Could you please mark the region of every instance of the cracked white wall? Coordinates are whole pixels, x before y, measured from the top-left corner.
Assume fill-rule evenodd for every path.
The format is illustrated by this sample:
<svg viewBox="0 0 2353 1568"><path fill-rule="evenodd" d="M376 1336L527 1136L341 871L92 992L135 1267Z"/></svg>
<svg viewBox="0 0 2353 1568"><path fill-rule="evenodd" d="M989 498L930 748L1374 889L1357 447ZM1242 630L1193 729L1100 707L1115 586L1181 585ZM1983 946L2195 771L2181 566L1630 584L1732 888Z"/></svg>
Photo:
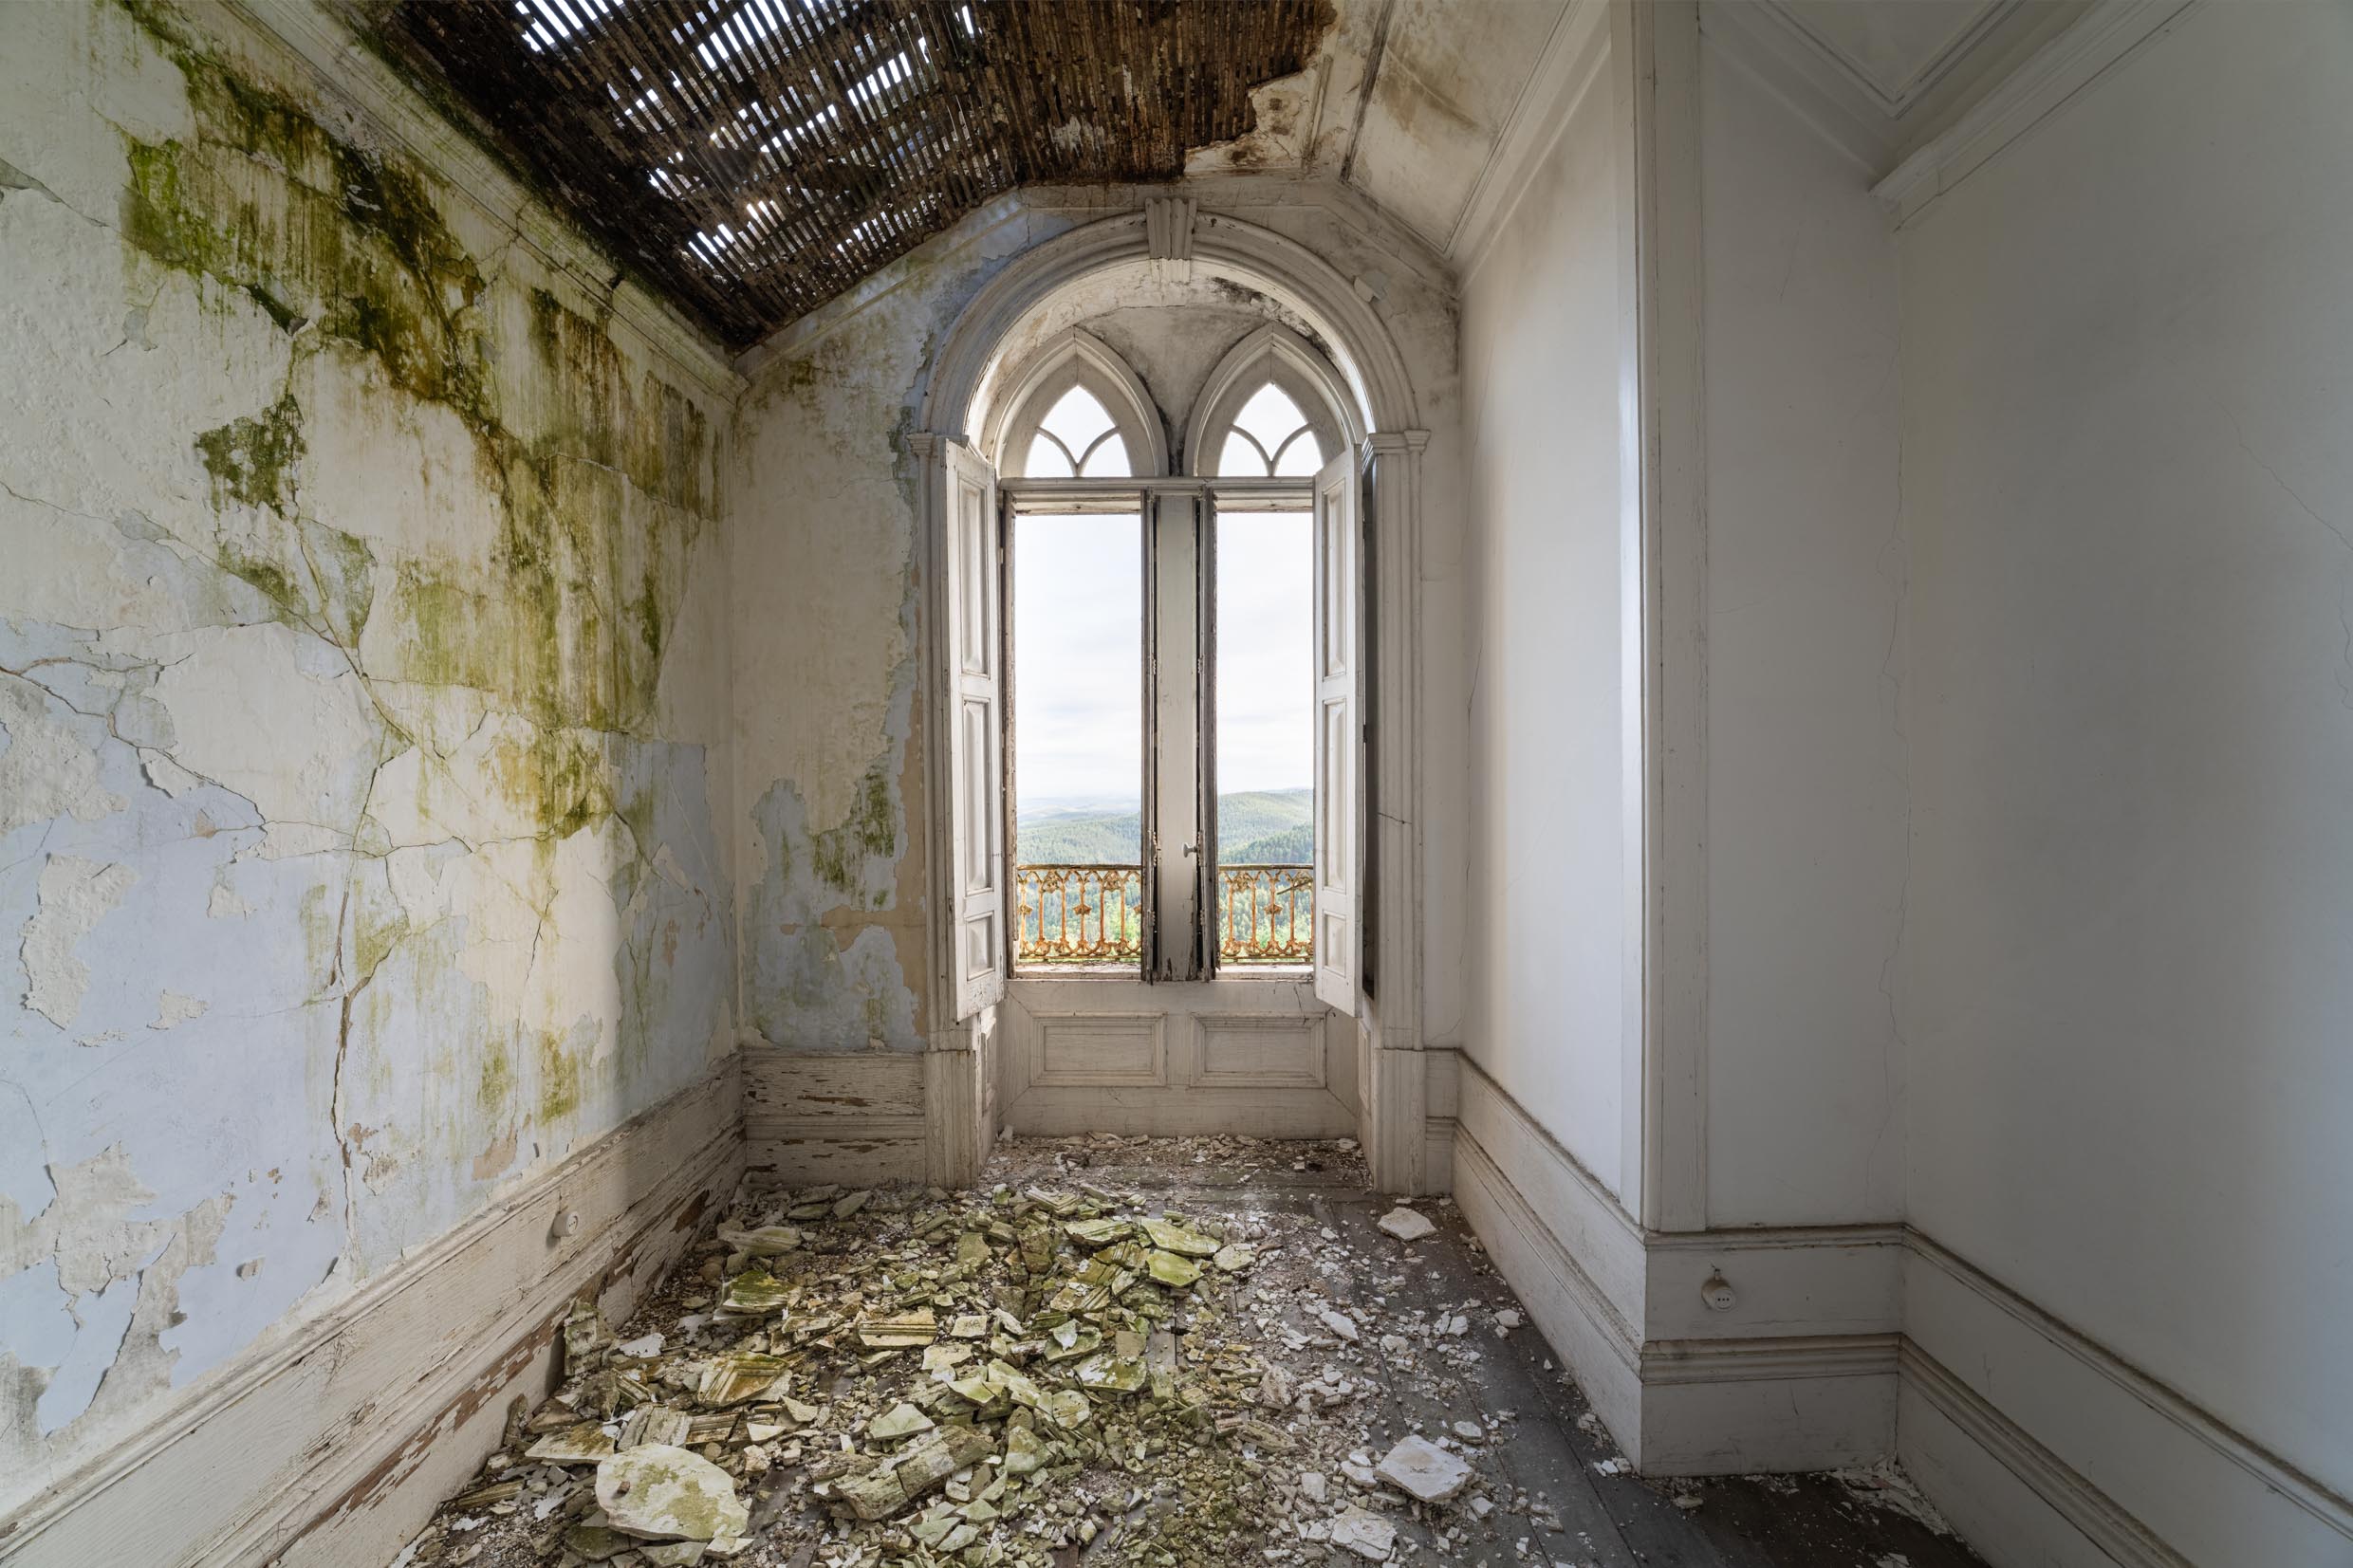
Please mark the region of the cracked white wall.
<svg viewBox="0 0 2353 1568"><path fill-rule="evenodd" d="M501 1191L694 1081L732 1043L732 907L722 851L728 712L717 452L733 386L627 332L496 215L372 142L267 41L207 10L76 3L0 8L0 1511L149 1419L168 1397L478 1213Z"/></svg>
<svg viewBox="0 0 2353 1568"><path fill-rule="evenodd" d="M1015 254L1082 224L1140 204L1138 190L1038 188L1001 199L895 264L762 352L737 419L731 494L741 517L734 538L738 849L736 882L742 902L741 1010L747 1031L773 1044L801 1050L917 1049L923 1044L922 763L917 732L917 496L903 436L913 429L933 353L965 303ZM1432 443L1425 458L1423 562L1426 747L1434 760L1463 755L1453 285L1423 247L1357 196L1292 175L1225 175L1188 187L1204 205L1285 233L1364 286L1404 355ZM1434 871L1428 899L1423 1032L1433 1044L1459 1041L1463 936L1459 879ZM1110 300L1066 306L1102 328L1185 398L1226 343L1140 345ZM1434 762L1425 774L1425 836L1434 863L1457 863L1463 783L1454 768ZM1034 339L1078 318L1032 323ZM1243 302L1235 327L1261 310Z"/></svg>

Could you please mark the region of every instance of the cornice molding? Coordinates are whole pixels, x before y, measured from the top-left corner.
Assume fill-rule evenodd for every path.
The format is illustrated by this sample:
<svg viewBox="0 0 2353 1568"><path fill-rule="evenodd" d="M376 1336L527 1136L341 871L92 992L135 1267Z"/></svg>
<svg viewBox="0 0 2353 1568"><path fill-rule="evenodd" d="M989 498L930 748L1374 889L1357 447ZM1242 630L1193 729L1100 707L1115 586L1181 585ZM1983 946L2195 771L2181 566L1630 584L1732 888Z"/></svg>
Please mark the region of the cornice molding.
<svg viewBox="0 0 2353 1568"><path fill-rule="evenodd" d="M1474 272L1525 193L1535 173L1603 71L1609 56L1610 35L1607 0L1572 0L1564 9L1474 180L1470 195L1444 245L1444 254L1465 279Z"/></svg>
<svg viewBox="0 0 2353 1568"><path fill-rule="evenodd" d="M1915 151L1873 187L1872 194L1893 214L1899 227L1912 221L1982 165L2033 131L2080 94L2178 25L2198 0L2100 0L2076 25L2048 44L1949 127Z"/></svg>

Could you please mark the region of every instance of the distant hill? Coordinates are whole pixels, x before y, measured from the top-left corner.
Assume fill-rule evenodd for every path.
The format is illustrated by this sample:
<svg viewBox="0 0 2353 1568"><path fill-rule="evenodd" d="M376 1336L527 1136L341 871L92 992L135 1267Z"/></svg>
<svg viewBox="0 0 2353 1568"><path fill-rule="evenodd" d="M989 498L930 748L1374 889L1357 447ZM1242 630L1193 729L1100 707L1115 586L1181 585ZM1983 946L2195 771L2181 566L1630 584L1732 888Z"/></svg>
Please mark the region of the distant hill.
<svg viewBox="0 0 2353 1568"><path fill-rule="evenodd" d="M1015 826L1019 864L1140 864L1142 839L1138 812L1081 807L1050 807L1023 814ZM1305 864L1312 858L1312 789L1235 792L1219 797L1218 832L1222 859L1229 863Z"/></svg>

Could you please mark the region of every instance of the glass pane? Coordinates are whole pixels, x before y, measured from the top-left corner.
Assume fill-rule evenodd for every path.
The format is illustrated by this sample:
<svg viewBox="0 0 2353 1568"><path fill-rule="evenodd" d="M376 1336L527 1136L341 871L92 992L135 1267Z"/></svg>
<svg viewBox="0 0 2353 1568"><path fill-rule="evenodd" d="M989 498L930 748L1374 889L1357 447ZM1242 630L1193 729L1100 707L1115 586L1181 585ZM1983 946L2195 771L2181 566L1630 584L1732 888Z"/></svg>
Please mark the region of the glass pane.
<svg viewBox="0 0 2353 1568"><path fill-rule="evenodd" d="M1217 477L1266 477L1269 471L1265 458L1247 437L1237 431L1229 431L1218 461Z"/></svg>
<svg viewBox="0 0 2353 1568"><path fill-rule="evenodd" d="M1218 935L1221 965L1311 963L1314 692L1312 525L1306 512L1221 513L1217 516L1216 618Z"/></svg>
<svg viewBox="0 0 2353 1568"><path fill-rule="evenodd" d="M1012 548L1011 769L1015 798L1016 961L1023 963L1136 965L1140 962L1143 914L1141 865L1142 742L1142 575L1140 521L1135 516L1016 514Z"/></svg>
<svg viewBox="0 0 2353 1568"><path fill-rule="evenodd" d="M1069 455L1052 436L1041 431L1032 440L1024 463L1023 475L1029 478L1068 478L1074 476Z"/></svg>
<svg viewBox="0 0 2353 1568"><path fill-rule="evenodd" d="M1265 452L1277 452L1289 436L1307 422L1295 402L1275 384L1269 382L1252 395L1236 415L1235 425L1256 440Z"/></svg>
<svg viewBox="0 0 2353 1568"><path fill-rule="evenodd" d="M1125 438L1115 431L1102 436L1093 450L1086 454L1081 475L1091 478L1130 477L1133 470Z"/></svg>
<svg viewBox="0 0 2353 1568"><path fill-rule="evenodd" d="M1041 429L1051 433L1072 453L1084 453L1103 434L1114 428L1114 422L1100 401L1082 386L1073 386L1059 398L1041 422Z"/></svg>
<svg viewBox="0 0 2353 1568"><path fill-rule="evenodd" d="M1324 465L1324 456L1319 441L1311 429L1303 429L1291 437L1289 443L1278 455L1274 472L1280 476L1314 477Z"/></svg>

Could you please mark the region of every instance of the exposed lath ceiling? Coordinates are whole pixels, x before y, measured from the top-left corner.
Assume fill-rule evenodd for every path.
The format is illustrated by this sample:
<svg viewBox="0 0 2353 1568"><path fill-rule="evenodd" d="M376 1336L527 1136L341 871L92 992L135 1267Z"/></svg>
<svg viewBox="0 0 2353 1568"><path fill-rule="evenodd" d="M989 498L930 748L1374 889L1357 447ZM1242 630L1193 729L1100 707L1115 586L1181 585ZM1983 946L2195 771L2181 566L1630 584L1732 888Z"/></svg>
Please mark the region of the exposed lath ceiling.
<svg viewBox="0 0 2353 1568"><path fill-rule="evenodd" d="M580 221L726 341L743 347L808 312L995 194L1028 182L1083 183L1176 178L1189 152L1252 129L1251 86L1303 70L1332 21L1331 0L395 0L380 30L393 47L438 74Z"/></svg>

